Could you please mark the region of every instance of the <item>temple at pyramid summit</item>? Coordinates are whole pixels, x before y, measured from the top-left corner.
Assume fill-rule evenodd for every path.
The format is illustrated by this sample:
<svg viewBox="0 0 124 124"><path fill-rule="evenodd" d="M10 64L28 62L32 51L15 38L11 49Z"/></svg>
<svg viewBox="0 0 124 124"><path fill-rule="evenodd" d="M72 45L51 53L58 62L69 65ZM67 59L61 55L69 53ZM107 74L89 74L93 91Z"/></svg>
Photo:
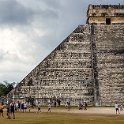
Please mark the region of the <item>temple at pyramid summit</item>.
<svg viewBox="0 0 124 124"><path fill-rule="evenodd" d="M88 5L86 25L80 25L63 41L59 45L38 65L11 91L8 95L9 98L13 98L15 100L25 100L30 97L34 98L35 103L41 101L42 105L46 105L49 100L52 104L53 103L58 100L62 102L60 104L65 105L67 101L70 101L71 105L77 105L81 102L86 102L91 106L95 105L104 106L113 106L117 100L120 104L124 103L124 5Z"/></svg>

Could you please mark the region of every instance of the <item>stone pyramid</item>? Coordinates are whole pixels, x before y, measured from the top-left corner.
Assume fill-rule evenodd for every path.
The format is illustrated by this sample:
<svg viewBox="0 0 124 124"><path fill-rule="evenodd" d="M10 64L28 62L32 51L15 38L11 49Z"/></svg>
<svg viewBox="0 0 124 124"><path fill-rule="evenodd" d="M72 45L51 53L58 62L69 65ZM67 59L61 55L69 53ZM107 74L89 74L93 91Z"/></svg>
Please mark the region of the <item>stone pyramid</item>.
<svg viewBox="0 0 124 124"><path fill-rule="evenodd" d="M61 104L66 104L67 101L70 101L72 105L76 105L80 102L86 102L90 105L94 105L111 106L117 101L124 104L124 16L117 15L113 17L114 16L109 16L109 18L105 16L98 17L90 12L92 10L98 8L103 11L106 7L106 10L112 8L111 10L113 13L113 9L121 9L124 13L124 6L116 5L111 6L107 5L89 5L88 14L89 12L88 20L88 24L84 25L80 25L60 44L37 66L17 85L15 89L8 94L9 97L14 97L15 100L22 99L24 100L29 97L35 98L35 102L40 101L45 105L49 99L52 103L53 102L59 99L61 102ZM96 23L92 22L95 18ZM112 18L116 17L116 21Z"/></svg>
<svg viewBox="0 0 124 124"><path fill-rule="evenodd" d="M35 68L19 83L15 89L15 98L20 98L27 97L31 96L35 98L56 98L63 99L63 103L70 99L75 103L77 101L81 99L83 100L87 100L92 103L94 101L93 86L93 72L92 61L91 36L89 28L91 28L87 25L83 26L84 25L80 25L54 50Z"/></svg>

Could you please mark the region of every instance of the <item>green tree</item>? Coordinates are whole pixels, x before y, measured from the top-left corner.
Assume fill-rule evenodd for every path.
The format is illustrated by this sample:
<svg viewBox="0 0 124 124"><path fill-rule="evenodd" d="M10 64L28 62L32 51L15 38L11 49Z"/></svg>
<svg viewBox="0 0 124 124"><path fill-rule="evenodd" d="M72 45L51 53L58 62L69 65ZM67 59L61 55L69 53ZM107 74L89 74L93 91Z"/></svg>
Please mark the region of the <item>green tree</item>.
<svg viewBox="0 0 124 124"><path fill-rule="evenodd" d="M0 97L3 96L5 96L14 88L15 82L11 83L9 83L6 81L2 82L4 83L0 83Z"/></svg>
<svg viewBox="0 0 124 124"><path fill-rule="evenodd" d="M4 84L0 83L0 97L5 95L6 86Z"/></svg>

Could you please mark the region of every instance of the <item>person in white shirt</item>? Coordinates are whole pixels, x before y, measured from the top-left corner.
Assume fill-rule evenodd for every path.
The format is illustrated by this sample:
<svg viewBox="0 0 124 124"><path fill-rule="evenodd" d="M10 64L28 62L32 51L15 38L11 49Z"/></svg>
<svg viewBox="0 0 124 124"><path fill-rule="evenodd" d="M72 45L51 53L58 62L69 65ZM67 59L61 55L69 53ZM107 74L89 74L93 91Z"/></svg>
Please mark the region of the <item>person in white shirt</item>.
<svg viewBox="0 0 124 124"><path fill-rule="evenodd" d="M116 102L115 104L115 108L116 114L120 114L119 108L119 104Z"/></svg>
<svg viewBox="0 0 124 124"><path fill-rule="evenodd" d="M26 113L27 106L26 101L24 104L24 109Z"/></svg>

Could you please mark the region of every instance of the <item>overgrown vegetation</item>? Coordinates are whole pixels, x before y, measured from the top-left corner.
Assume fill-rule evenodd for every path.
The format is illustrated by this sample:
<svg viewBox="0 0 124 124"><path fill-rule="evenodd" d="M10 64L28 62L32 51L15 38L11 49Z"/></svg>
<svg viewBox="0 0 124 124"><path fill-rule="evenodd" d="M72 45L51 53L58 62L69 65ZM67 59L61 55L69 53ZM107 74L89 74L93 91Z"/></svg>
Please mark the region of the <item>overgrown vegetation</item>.
<svg viewBox="0 0 124 124"><path fill-rule="evenodd" d="M4 83L0 83L0 97L5 96L14 88L15 82L11 83L9 83L6 81L2 82Z"/></svg>

